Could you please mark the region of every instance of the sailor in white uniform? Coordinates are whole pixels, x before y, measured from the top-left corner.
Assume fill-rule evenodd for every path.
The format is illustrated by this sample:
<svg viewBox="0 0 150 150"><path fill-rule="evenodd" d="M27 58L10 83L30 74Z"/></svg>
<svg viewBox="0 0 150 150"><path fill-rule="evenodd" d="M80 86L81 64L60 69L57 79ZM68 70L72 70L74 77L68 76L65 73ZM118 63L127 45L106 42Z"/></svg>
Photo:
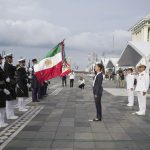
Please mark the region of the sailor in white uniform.
<svg viewBox="0 0 150 150"><path fill-rule="evenodd" d="M128 102L127 106L132 107L134 104L134 82L135 76L134 78L133 69L132 68L128 68L127 77L126 78L127 88L128 98Z"/></svg>
<svg viewBox="0 0 150 150"><path fill-rule="evenodd" d="M145 71L146 67L146 65L145 64L141 64L138 66L138 70L139 74L137 78L137 84L135 90L137 93L139 107L139 111L135 113L138 115L145 115L146 113L146 95L149 88L149 73Z"/></svg>

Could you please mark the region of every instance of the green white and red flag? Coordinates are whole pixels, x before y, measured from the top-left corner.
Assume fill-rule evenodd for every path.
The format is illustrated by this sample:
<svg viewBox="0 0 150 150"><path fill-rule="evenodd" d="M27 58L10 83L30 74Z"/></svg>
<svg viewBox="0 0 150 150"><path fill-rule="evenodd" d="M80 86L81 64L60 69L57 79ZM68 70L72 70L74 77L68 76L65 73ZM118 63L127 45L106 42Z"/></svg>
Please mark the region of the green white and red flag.
<svg viewBox="0 0 150 150"><path fill-rule="evenodd" d="M47 55L34 66L34 73L37 78L38 79L40 83L42 83L47 80L54 78L58 76L61 76L62 72L62 68L63 60L62 52L64 48L64 41L60 43L50 51L47 54Z"/></svg>

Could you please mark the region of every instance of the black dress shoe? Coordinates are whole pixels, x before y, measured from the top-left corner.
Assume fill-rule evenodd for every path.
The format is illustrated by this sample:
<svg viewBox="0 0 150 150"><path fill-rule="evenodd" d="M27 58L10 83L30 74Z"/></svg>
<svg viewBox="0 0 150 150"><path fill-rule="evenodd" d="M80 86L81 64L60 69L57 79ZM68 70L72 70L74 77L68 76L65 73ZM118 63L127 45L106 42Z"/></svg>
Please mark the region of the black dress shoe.
<svg viewBox="0 0 150 150"><path fill-rule="evenodd" d="M101 121L101 119L95 118L94 117L93 121Z"/></svg>
<svg viewBox="0 0 150 150"><path fill-rule="evenodd" d="M35 100L32 102L41 102L39 100Z"/></svg>

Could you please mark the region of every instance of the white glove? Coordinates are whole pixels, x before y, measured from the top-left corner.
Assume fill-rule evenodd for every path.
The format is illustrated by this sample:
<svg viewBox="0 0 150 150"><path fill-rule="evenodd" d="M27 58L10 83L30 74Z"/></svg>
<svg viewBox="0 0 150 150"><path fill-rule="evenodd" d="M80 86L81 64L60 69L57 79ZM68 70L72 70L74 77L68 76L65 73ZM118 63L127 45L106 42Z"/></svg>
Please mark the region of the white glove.
<svg viewBox="0 0 150 150"><path fill-rule="evenodd" d="M3 90L6 95L9 95L10 93L10 91L6 89Z"/></svg>
<svg viewBox="0 0 150 150"><path fill-rule="evenodd" d="M19 88L19 86L20 85L16 84L16 87Z"/></svg>
<svg viewBox="0 0 150 150"><path fill-rule="evenodd" d="M30 88L32 86L28 83L27 82L27 87Z"/></svg>
<svg viewBox="0 0 150 150"><path fill-rule="evenodd" d="M29 72L32 72L33 69L31 68L29 68Z"/></svg>
<svg viewBox="0 0 150 150"><path fill-rule="evenodd" d="M10 82L10 78L8 78L10 77L6 78L6 82L10 83L8 82Z"/></svg>
<svg viewBox="0 0 150 150"><path fill-rule="evenodd" d="M32 79L32 76L30 75L27 77L30 79Z"/></svg>

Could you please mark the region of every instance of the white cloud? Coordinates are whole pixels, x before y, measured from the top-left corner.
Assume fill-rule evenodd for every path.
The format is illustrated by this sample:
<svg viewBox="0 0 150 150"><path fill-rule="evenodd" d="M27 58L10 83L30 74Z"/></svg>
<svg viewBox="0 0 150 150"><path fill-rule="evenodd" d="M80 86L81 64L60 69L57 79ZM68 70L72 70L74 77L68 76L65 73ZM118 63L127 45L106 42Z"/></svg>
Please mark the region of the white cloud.
<svg viewBox="0 0 150 150"><path fill-rule="evenodd" d="M18 58L23 55L27 58L32 58L36 56L38 56L38 58L42 57L46 54L50 47L52 47L58 43L65 38L66 49L67 55L71 57L73 63L75 63L79 64L82 69L83 67L87 65L87 61L88 53L94 51L92 52L96 52L99 56L105 51L107 56L108 55L113 55L114 53L110 53L111 50L113 50L113 36L114 34L114 38L115 50L116 50L121 52L126 44L127 40L131 39L130 38L130 33L126 31L122 30L116 30L113 32L84 32L77 34L73 34L68 28L60 26L58 26L47 21L39 20L26 20L28 21L19 20L13 21L15 20L0 20L0 43L1 49L14 49L11 52L15 53L16 57Z"/></svg>
<svg viewBox="0 0 150 150"><path fill-rule="evenodd" d="M0 20L0 41L1 45L5 45L22 46L44 46L53 45L61 41L61 40L70 36L70 31L66 28L58 26L55 25L45 21L39 20L31 20L25 21L17 20L19 21L7 20Z"/></svg>
<svg viewBox="0 0 150 150"><path fill-rule="evenodd" d="M131 40L130 33L124 30L128 29L141 18L149 13L150 7L148 0L144 2L140 0L125 0L127 1L114 0L110 1L106 0L93 0L95 1L87 0L21 0L0 0L0 44L0 49L13 49L16 54L16 58L26 54L26 57L34 57L36 52L36 56L43 57L40 55L45 53L53 46L59 42L66 37L66 50L69 55L76 61L82 64L86 65L85 59L90 51L94 51L99 55L105 51L107 56L109 54L111 55L115 53L111 50L121 52L124 48L128 39ZM114 49L113 46L113 34L114 36ZM23 52L27 50L28 53ZM123 30L117 30L121 28ZM133 6L134 8L134 13L133 10Z"/></svg>
<svg viewBox="0 0 150 150"><path fill-rule="evenodd" d="M30 20L26 21L18 20L17 21L11 20L0 20L0 41L1 45L6 46L23 46L34 47L32 46L39 47L46 47L53 46L65 38L66 38L66 46L70 49L75 49L81 51L107 51L112 50L113 44L113 35L114 37L114 41L115 47L117 50L121 50L126 43L126 41L130 39L130 35L129 32L122 30L117 30L113 32L84 32L79 34L73 35L70 30L64 27L58 26L46 21L40 20Z"/></svg>
<svg viewBox="0 0 150 150"><path fill-rule="evenodd" d="M71 36L67 41L67 45L71 48L71 47L78 50L91 51L109 51L113 50L113 44L114 46L114 50L122 50L126 44L127 41L131 39L130 37L130 33L127 31L121 30L117 30L113 32L101 32L97 33L87 32ZM113 37L114 39L114 45L113 42Z"/></svg>

